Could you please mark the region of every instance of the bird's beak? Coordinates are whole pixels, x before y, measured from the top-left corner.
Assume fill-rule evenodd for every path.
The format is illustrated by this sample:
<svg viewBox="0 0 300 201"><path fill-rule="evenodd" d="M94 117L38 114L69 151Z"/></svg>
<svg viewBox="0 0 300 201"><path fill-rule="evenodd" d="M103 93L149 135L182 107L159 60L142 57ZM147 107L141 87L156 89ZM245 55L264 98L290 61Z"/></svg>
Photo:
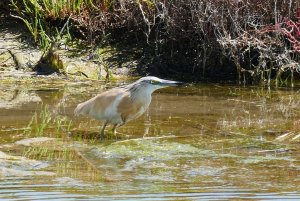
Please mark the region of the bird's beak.
<svg viewBox="0 0 300 201"><path fill-rule="evenodd" d="M160 84L162 87L173 86L180 86L186 84L183 82L177 81L163 80L162 80Z"/></svg>

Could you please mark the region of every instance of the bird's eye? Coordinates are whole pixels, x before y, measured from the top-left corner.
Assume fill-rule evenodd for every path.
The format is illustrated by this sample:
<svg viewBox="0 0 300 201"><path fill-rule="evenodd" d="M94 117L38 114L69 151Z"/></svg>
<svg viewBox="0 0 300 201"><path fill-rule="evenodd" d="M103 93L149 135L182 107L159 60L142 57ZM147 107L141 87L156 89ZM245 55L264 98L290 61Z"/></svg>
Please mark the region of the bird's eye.
<svg viewBox="0 0 300 201"><path fill-rule="evenodd" d="M159 83L159 81L151 80L150 83L154 85L160 84Z"/></svg>

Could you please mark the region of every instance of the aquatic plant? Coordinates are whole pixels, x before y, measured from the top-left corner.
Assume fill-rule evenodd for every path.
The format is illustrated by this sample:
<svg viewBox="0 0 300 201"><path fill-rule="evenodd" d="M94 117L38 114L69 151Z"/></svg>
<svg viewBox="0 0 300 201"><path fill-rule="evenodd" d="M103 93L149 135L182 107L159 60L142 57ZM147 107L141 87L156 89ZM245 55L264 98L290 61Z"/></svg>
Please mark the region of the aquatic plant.
<svg viewBox="0 0 300 201"><path fill-rule="evenodd" d="M113 76L109 66L109 63L103 59L103 54L105 54L105 50L100 48L98 48L97 51L98 62L100 70L101 73L102 68L105 70L106 74L105 80L106 82L110 81L111 78L113 78ZM100 73L98 74L100 75ZM100 80L100 76L99 77Z"/></svg>
<svg viewBox="0 0 300 201"><path fill-rule="evenodd" d="M36 137L47 136L61 138L67 138L67 133L71 130L72 126L72 121L68 118L64 116L56 115L54 118L53 116L49 110L48 106L44 106L40 113L35 113L32 118L24 132L24 135L28 137ZM50 129L51 130L53 131L50 132L45 132Z"/></svg>
<svg viewBox="0 0 300 201"><path fill-rule="evenodd" d="M41 111L39 115L36 113L34 114L25 131L24 132L26 136L30 136L33 135L39 137L43 135L44 134L44 130L48 127L50 122L52 118L49 112L47 107L45 107L44 110Z"/></svg>

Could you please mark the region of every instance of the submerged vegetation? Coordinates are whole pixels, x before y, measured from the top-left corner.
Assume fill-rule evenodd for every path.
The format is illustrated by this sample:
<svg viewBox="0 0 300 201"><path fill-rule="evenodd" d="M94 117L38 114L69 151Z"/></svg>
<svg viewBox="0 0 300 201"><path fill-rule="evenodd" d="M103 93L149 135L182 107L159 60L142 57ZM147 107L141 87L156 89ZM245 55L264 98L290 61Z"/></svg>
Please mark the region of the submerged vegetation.
<svg viewBox="0 0 300 201"><path fill-rule="evenodd" d="M45 51L49 49L53 43L64 43L72 46L78 39L89 46L92 50L98 47L112 46L119 47L121 51L133 48L137 48L143 51L136 51L136 56L140 58L137 65L143 66L138 72L167 75L183 79L200 80L206 79L219 80L236 80L240 83L258 83L270 85L273 79L276 85L293 85L294 78L298 78L300 55L300 5L297 0L217 1L164 1L142 0L133 1L129 0L122 1L102 0L81 0L77 1L69 0L6 0L10 6L3 5L12 15L26 24L36 44ZM97 54L97 50L92 54Z"/></svg>

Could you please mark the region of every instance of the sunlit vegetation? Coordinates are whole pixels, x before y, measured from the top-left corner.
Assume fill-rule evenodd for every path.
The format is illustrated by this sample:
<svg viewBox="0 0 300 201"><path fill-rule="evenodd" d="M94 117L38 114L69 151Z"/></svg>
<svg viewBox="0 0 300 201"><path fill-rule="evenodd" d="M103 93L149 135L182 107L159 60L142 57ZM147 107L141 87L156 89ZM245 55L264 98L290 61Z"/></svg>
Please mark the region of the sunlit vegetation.
<svg viewBox="0 0 300 201"><path fill-rule="evenodd" d="M41 111L40 113L35 113L32 118L24 132L25 136L28 137L41 137L45 136L50 137L64 138L65 140L68 136L67 133L71 130L72 122L71 120L64 116L53 116L50 112L47 106L45 106ZM50 132L48 131L51 130Z"/></svg>

